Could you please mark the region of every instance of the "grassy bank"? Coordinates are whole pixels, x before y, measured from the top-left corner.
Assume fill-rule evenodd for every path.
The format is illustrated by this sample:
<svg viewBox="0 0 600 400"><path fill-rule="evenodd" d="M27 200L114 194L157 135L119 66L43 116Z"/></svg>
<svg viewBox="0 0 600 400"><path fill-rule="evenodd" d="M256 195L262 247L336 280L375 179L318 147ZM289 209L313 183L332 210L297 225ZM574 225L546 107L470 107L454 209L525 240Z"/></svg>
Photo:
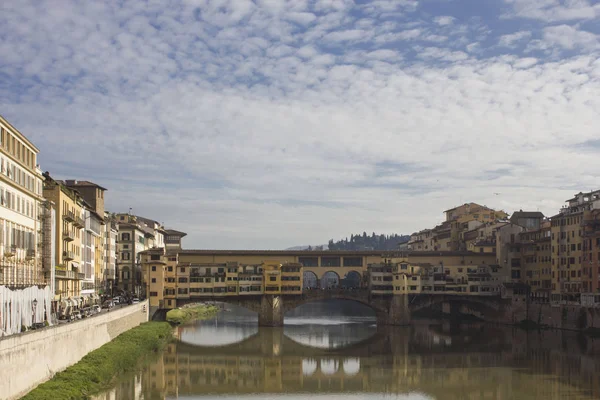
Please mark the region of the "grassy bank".
<svg viewBox="0 0 600 400"><path fill-rule="evenodd" d="M147 322L120 335L110 342L85 356L76 364L57 374L50 380L40 385L20 400L69 400L84 399L109 387L114 377L136 369L148 355L159 351L170 341L172 334L172 326L165 322Z"/></svg>
<svg viewBox="0 0 600 400"><path fill-rule="evenodd" d="M183 324L190 321L210 318L216 315L219 310L216 306L202 305L194 305L191 306L175 309L169 311L166 316L166 320L174 324Z"/></svg>

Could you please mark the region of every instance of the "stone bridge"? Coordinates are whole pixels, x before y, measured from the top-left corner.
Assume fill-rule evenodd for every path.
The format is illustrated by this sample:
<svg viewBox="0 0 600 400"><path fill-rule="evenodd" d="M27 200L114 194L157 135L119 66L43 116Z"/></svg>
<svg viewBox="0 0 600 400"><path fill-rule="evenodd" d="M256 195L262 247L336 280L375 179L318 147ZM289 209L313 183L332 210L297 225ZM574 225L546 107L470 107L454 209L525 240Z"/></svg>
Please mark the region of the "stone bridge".
<svg viewBox="0 0 600 400"><path fill-rule="evenodd" d="M413 313L426 309L436 309L447 314L469 314L483 319L504 322L511 305L510 300L501 299L499 295L479 296L460 294L447 294L392 295L382 296L374 295L367 290L356 289L352 290L316 290L306 290L300 295L249 295L218 297L202 297L177 300L177 306L193 303L211 301L221 302L242 307L257 313L259 317L259 326L282 326L285 313L307 303L326 300L347 300L357 302L368 306L375 312L378 325L406 325L410 323Z"/></svg>

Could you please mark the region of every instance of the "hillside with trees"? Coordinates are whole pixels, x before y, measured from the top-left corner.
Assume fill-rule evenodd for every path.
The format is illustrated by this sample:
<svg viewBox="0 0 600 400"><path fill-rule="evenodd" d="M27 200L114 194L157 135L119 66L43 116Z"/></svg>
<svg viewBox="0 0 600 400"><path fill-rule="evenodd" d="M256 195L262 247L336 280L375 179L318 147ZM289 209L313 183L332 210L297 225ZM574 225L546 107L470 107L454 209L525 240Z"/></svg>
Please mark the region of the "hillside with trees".
<svg viewBox="0 0 600 400"><path fill-rule="evenodd" d="M338 241L329 240L328 247L329 250L348 250L352 251L369 250L380 250L384 251L397 249L399 244L407 242L411 237L407 235L401 235L395 234L389 235L372 233L369 237L365 231L361 234L351 235L350 238L346 238Z"/></svg>

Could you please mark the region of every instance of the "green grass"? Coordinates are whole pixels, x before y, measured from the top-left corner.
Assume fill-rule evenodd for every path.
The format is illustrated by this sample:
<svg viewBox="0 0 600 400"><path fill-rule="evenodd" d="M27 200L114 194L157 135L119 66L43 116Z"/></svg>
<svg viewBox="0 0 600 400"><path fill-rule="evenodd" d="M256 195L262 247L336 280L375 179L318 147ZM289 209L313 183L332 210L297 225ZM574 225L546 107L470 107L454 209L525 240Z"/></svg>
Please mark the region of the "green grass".
<svg viewBox="0 0 600 400"><path fill-rule="evenodd" d="M218 312L218 308L214 306L202 305L193 305L193 306L170 310L166 316L166 320L174 324L183 324L190 321L194 320L207 319L212 317Z"/></svg>
<svg viewBox="0 0 600 400"><path fill-rule="evenodd" d="M50 380L42 384L20 400L71 400L86 399L90 396L110 387L111 383L115 377L136 370L149 355L159 352L172 339L172 326L165 322L147 322L120 335L110 342L85 356L76 364L57 374Z"/></svg>

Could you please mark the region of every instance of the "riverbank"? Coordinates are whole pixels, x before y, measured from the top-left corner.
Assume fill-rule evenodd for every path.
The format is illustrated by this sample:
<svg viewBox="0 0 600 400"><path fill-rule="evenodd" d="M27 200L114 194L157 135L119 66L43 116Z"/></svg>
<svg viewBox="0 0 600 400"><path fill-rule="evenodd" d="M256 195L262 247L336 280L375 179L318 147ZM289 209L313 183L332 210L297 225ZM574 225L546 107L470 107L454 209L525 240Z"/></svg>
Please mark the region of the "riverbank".
<svg viewBox="0 0 600 400"><path fill-rule="evenodd" d="M40 385L21 399L24 400L69 400L84 399L109 387L114 378L119 375L137 369L147 356L162 350L172 337L172 328L170 324L165 322L147 322L119 335L113 340L88 354L77 363L57 374L50 380Z"/></svg>
<svg viewBox="0 0 600 400"><path fill-rule="evenodd" d="M195 305L187 306L177 309L170 310L166 315L166 320L171 323L178 325L184 324L195 320L199 320L211 318L215 316L218 312L219 308L215 306L209 305L199 304L201 305Z"/></svg>

